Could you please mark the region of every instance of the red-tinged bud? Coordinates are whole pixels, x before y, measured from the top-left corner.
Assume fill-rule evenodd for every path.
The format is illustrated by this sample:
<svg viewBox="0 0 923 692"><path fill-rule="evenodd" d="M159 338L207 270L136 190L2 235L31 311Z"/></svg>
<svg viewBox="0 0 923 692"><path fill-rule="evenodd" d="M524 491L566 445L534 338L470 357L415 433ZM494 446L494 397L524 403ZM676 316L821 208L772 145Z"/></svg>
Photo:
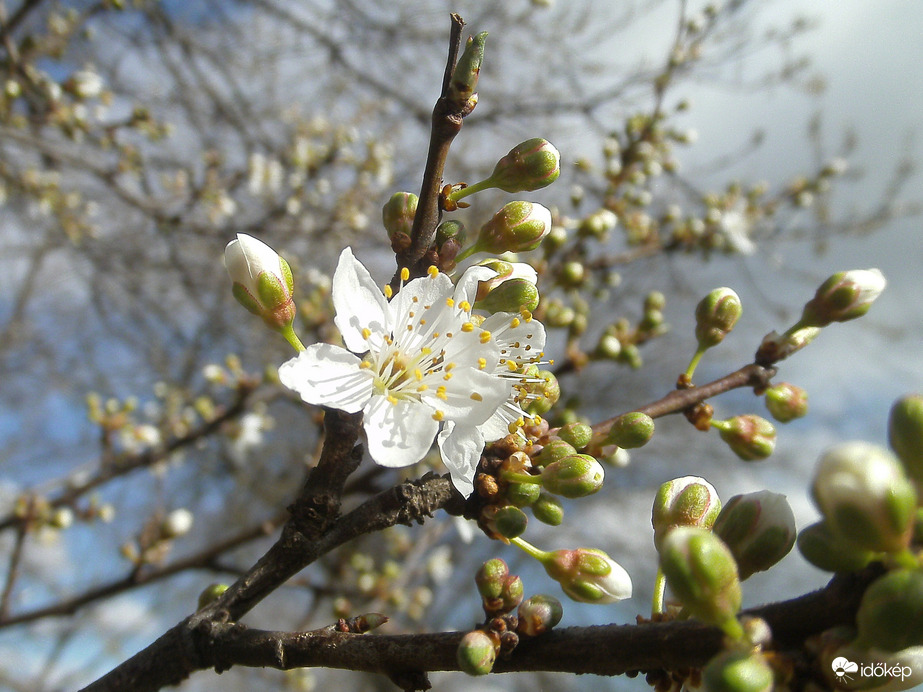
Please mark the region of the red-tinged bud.
<svg viewBox="0 0 923 692"><path fill-rule="evenodd" d="M288 263L267 245L247 234L238 234L236 239L228 244L225 251L225 263L232 282L234 296L248 311L261 317L272 328L278 330L291 326L295 315L295 305L293 299L293 277Z"/></svg>
<svg viewBox="0 0 923 692"><path fill-rule="evenodd" d="M507 204L499 211L480 229L479 236L474 246L462 254L461 259L479 251L494 254L501 254L507 252L522 252L536 249L550 230L552 223L551 212L540 204L522 201L515 201Z"/></svg>
<svg viewBox="0 0 923 692"><path fill-rule="evenodd" d="M489 178L490 183L489 187L497 188L509 193L538 190L552 184L560 175L560 155L557 149L545 139L534 138L519 144L498 162Z"/></svg>
<svg viewBox="0 0 923 692"><path fill-rule="evenodd" d="M629 412L616 419L610 429L606 439L606 444L614 444L624 449L631 449L644 446L653 436L655 429L654 420L647 414L640 412Z"/></svg>
<svg viewBox="0 0 923 692"><path fill-rule="evenodd" d="M886 281L879 269L839 271L827 279L818 289L813 299L806 304L800 322L801 326L823 327L835 322L843 322L863 316L886 287Z"/></svg>
<svg viewBox="0 0 923 692"><path fill-rule="evenodd" d="M595 458L586 454L576 454L542 467L541 484L548 492L568 498L579 498L595 493L602 487L605 473L603 468Z"/></svg>
<svg viewBox="0 0 923 692"><path fill-rule="evenodd" d="M708 529L712 527L721 510L721 501L715 488L703 478L694 476L687 476L662 483L654 500L652 511L652 522L655 546L659 550L664 538L673 529L680 526L690 526Z"/></svg>
<svg viewBox="0 0 923 692"><path fill-rule="evenodd" d="M544 558L540 558L548 574L561 585L563 591L573 600L589 603L610 603L619 601L630 597L632 590L631 580L627 572L617 563L601 550L583 548L574 550L560 550L545 554Z"/></svg>
<svg viewBox="0 0 923 692"><path fill-rule="evenodd" d="M475 581L479 592L484 599L494 599L499 598L503 588L504 581L509 574L509 569L506 563L502 559L494 558L485 562L475 575Z"/></svg>
<svg viewBox="0 0 923 692"><path fill-rule="evenodd" d="M743 460L748 461L764 459L771 455L774 449L776 437L776 432L771 423L762 417L748 414L735 417L724 421L712 420L711 425L718 429L720 436L736 455Z"/></svg>
<svg viewBox="0 0 923 692"><path fill-rule="evenodd" d="M560 622L563 616L563 607L559 600L549 595L539 594L526 599L518 608L518 623L517 632L527 636L537 636L550 630Z"/></svg>
<svg viewBox="0 0 923 692"><path fill-rule="evenodd" d="M784 423L805 416L808 409L808 396L806 391L802 388L789 383L779 383L767 388L765 395L765 405L775 420Z"/></svg>
<svg viewBox="0 0 923 692"><path fill-rule="evenodd" d="M383 224L388 234L389 239L393 239L398 234L403 234L410 237L418 202L418 196L409 192L395 192L382 209L382 218Z"/></svg>
<svg viewBox="0 0 923 692"><path fill-rule="evenodd" d="M486 675L490 673L496 659L499 643L482 630L475 630L464 635L457 650L457 661L462 671L469 675L474 676Z"/></svg>
<svg viewBox="0 0 923 692"><path fill-rule="evenodd" d="M790 552L796 537L796 530L794 514L784 495L763 491L734 496L724 505L713 526L714 533L722 539L732 552L737 563L740 579L744 580L756 572L769 569Z"/></svg>
<svg viewBox="0 0 923 692"><path fill-rule="evenodd" d="M734 327L742 314L742 306L739 296L732 289L724 287L713 290L706 297L701 300L696 309L696 337L700 349L707 349L718 345Z"/></svg>

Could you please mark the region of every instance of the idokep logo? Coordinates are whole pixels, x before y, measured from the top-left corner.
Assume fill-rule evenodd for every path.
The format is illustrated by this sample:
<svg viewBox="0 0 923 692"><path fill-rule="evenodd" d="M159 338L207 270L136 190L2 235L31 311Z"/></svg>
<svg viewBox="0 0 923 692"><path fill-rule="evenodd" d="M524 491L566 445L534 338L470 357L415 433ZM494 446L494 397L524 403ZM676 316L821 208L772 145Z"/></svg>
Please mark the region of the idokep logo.
<svg viewBox="0 0 923 692"><path fill-rule="evenodd" d="M879 662L858 664L843 657L837 657L832 661L831 666L837 681L844 684L855 679L856 674L864 678L884 678L890 680L900 679L902 682L912 675L913 669L909 666Z"/></svg>

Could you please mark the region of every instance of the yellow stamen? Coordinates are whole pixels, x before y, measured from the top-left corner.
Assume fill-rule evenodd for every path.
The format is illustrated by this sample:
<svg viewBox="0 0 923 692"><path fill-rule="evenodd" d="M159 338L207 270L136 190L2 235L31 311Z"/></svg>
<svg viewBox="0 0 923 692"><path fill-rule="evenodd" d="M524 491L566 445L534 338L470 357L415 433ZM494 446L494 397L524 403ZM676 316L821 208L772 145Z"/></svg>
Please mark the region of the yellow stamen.
<svg viewBox="0 0 923 692"><path fill-rule="evenodd" d="M491 336L492 336L490 332L485 330L481 333L480 337L480 341L483 345L487 343L491 340Z"/></svg>
<svg viewBox="0 0 923 692"><path fill-rule="evenodd" d="M533 317L531 312L525 309L522 309L520 313L524 321L529 322L531 321Z"/></svg>
<svg viewBox="0 0 923 692"><path fill-rule="evenodd" d="M451 373L447 373L443 375L443 377L444 381L448 381L451 380L452 376L452 374Z"/></svg>
<svg viewBox="0 0 923 692"><path fill-rule="evenodd" d="M448 398L446 393L447 389L445 386L440 385L437 389L436 394L437 398L442 399L440 400L446 401Z"/></svg>
<svg viewBox="0 0 923 692"><path fill-rule="evenodd" d="M396 405L398 402L397 398L390 394L387 397L387 401L393 405Z"/></svg>
<svg viewBox="0 0 923 692"><path fill-rule="evenodd" d="M385 285L383 291L385 297L389 300L391 299L393 295L393 291L390 285Z"/></svg>
<svg viewBox="0 0 923 692"><path fill-rule="evenodd" d="M470 398L475 401L481 402L483 399L482 395L476 392L474 392L470 394Z"/></svg>
<svg viewBox="0 0 923 692"><path fill-rule="evenodd" d="M466 322L462 325L461 330L464 332L469 333L473 331L474 329L474 324L471 322Z"/></svg>
<svg viewBox="0 0 923 692"><path fill-rule="evenodd" d="M487 364L487 362L485 358L482 357L478 359L478 368L482 370L486 368Z"/></svg>
<svg viewBox="0 0 923 692"><path fill-rule="evenodd" d="M368 328L363 328L361 332L363 337L363 338L368 339L371 335L372 331Z"/></svg>
<svg viewBox="0 0 923 692"><path fill-rule="evenodd" d="M510 327L512 328L516 328L520 326L521 322L518 318L514 318L511 320Z"/></svg>
<svg viewBox="0 0 923 692"><path fill-rule="evenodd" d="M372 367L372 363L366 360L362 360L359 365L360 369L369 369Z"/></svg>
<svg viewBox="0 0 923 692"><path fill-rule="evenodd" d="M466 312L470 312L471 308L470 302L466 301L462 301L462 302L458 304L460 309Z"/></svg>
<svg viewBox="0 0 923 692"><path fill-rule="evenodd" d="M429 387L427 384L423 383L423 384L419 385L416 390L417 392L421 392L425 391L429 389Z"/></svg>
<svg viewBox="0 0 923 692"><path fill-rule="evenodd" d="M422 381L423 377L423 372L419 369L415 369L414 372L414 376L417 381Z"/></svg>
<svg viewBox="0 0 923 692"><path fill-rule="evenodd" d="M407 281L409 278L409 269L405 267L403 268L402 268L400 273L400 277L402 281Z"/></svg>
<svg viewBox="0 0 923 692"><path fill-rule="evenodd" d="M515 372L518 368L517 362L507 359L506 364L508 368L511 372Z"/></svg>
<svg viewBox="0 0 923 692"><path fill-rule="evenodd" d="M430 278L434 278L438 276L439 272L438 268L435 266L431 265L427 270L427 272Z"/></svg>
<svg viewBox="0 0 923 692"><path fill-rule="evenodd" d="M454 307L454 299L450 297L446 299L446 303L447 307Z"/></svg>
<svg viewBox="0 0 923 692"><path fill-rule="evenodd" d="M444 412L440 410L437 410L433 415L432 413L432 418L437 421L440 421L444 420L444 416L445 416Z"/></svg>

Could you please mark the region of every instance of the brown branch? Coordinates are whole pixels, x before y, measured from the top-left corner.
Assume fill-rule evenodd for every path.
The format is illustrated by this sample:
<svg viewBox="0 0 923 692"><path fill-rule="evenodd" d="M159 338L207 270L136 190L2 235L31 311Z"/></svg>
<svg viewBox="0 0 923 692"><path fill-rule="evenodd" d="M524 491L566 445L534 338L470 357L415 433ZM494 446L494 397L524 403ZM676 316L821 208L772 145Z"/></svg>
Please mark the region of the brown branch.
<svg viewBox="0 0 923 692"><path fill-rule="evenodd" d="M452 14L448 57L440 96L435 105L432 115L430 141L418 203L411 232L411 245L397 255L398 270L391 282L392 289L397 290L400 283L400 270L407 267L412 277L422 275L426 268L415 267L431 244L440 216L440 197L444 169L451 143L462 127L463 119L468 112L466 104L454 102L448 98L449 88L459 49L464 20L456 14Z"/></svg>
<svg viewBox="0 0 923 692"><path fill-rule="evenodd" d="M0 600L0 622L4 619L8 613L10 601L22 559L26 536L30 529L30 524L35 520L35 497L31 496L28 501L23 522L19 525L8 567L6 580Z"/></svg>
<svg viewBox="0 0 923 692"><path fill-rule="evenodd" d="M775 368L769 368L754 364L749 364L732 373L704 385L685 389L675 390L658 400L633 410L644 413L654 418L682 412L692 406L734 389L746 387L766 388L777 372ZM615 416L592 426L595 435L605 435L619 416Z"/></svg>

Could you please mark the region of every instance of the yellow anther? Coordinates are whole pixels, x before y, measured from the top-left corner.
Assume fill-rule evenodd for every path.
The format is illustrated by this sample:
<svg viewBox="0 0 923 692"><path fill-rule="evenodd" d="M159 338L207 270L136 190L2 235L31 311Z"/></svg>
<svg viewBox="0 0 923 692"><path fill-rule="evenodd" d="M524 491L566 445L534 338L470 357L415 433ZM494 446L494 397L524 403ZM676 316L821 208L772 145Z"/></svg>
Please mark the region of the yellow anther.
<svg viewBox="0 0 923 692"><path fill-rule="evenodd" d="M440 337L441 333L437 332L434 332L431 337L432 339L436 339Z"/></svg>
<svg viewBox="0 0 923 692"><path fill-rule="evenodd" d="M422 381L423 377L423 375L422 371L418 368L414 370L414 376L417 381Z"/></svg>
<svg viewBox="0 0 923 692"><path fill-rule="evenodd" d="M431 265L427 270L427 274L428 274L430 278L435 278L439 273L438 267Z"/></svg>
<svg viewBox="0 0 923 692"><path fill-rule="evenodd" d="M473 331L475 326L472 322L466 322L462 325L461 330L464 332L469 333Z"/></svg>
<svg viewBox="0 0 923 692"><path fill-rule="evenodd" d="M454 307L455 303L453 298L450 297L446 299L446 306L452 308L450 307Z"/></svg>
<svg viewBox="0 0 923 692"><path fill-rule="evenodd" d="M482 357L478 359L478 368L481 370L485 369L487 365L487 360Z"/></svg>
<svg viewBox="0 0 923 692"><path fill-rule="evenodd" d="M515 329L516 328L520 326L521 322L518 318L513 318L510 323L510 327Z"/></svg>
<svg viewBox="0 0 923 692"><path fill-rule="evenodd" d="M518 370L518 366L516 362L508 359L506 362L506 364L508 368L511 372L516 372L514 371Z"/></svg>
<svg viewBox="0 0 923 692"><path fill-rule="evenodd" d="M367 339L371 336L372 332L369 328L363 328L361 332L363 337L363 338Z"/></svg>
<svg viewBox="0 0 923 692"><path fill-rule="evenodd" d="M436 393L436 397L444 401L448 400L447 393L447 389L444 385L440 385L437 389Z"/></svg>
<svg viewBox="0 0 923 692"><path fill-rule="evenodd" d="M412 298L412 302L417 303L419 302L419 297L417 296L413 296Z"/></svg>
<svg viewBox="0 0 923 692"><path fill-rule="evenodd" d="M464 311L466 312L470 312L471 308L471 306L469 302L465 300L459 303L459 308Z"/></svg>
<svg viewBox="0 0 923 692"><path fill-rule="evenodd" d="M449 362L451 363L446 364L445 369L446 371L450 371L454 369L457 365L453 362Z"/></svg>
<svg viewBox="0 0 923 692"><path fill-rule="evenodd" d="M484 344L488 343L492 338L491 332L484 330L480 335L480 343Z"/></svg>
<svg viewBox="0 0 923 692"><path fill-rule="evenodd" d="M409 311L408 315L411 319L412 318L415 316L415 312L413 311Z"/></svg>
<svg viewBox="0 0 923 692"><path fill-rule="evenodd" d="M406 328L408 332L412 332L413 330L413 326L410 324L409 323L406 327Z"/></svg>
<svg viewBox="0 0 923 692"><path fill-rule="evenodd" d="M426 356L430 355L432 352L432 350L426 347L423 347L420 349L421 355Z"/></svg>
<svg viewBox="0 0 923 692"><path fill-rule="evenodd" d="M476 392L474 392L470 394L470 398L475 401L481 402L483 399L482 395Z"/></svg>
<svg viewBox="0 0 923 692"><path fill-rule="evenodd" d="M531 321L533 317L531 312L525 309L520 310L520 314L522 318L525 322L529 322Z"/></svg>
<svg viewBox="0 0 923 692"><path fill-rule="evenodd" d="M362 360L359 365L360 369L369 369L372 367L372 363L366 360Z"/></svg>
<svg viewBox="0 0 923 692"><path fill-rule="evenodd" d="M400 274L401 281L407 281L409 278L409 269L405 267L401 269Z"/></svg>
<svg viewBox="0 0 923 692"><path fill-rule="evenodd" d="M441 421L444 420L444 416L445 416L444 412L440 410L436 410L436 411L433 415L432 413L432 418L437 421Z"/></svg>
<svg viewBox="0 0 923 692"><path fill-rule="evenodd" d="M393 295L393 291L390 285L385 285L383 291L385 297L390 300L391 299Z"/></svg>
<svg viewBox="0 0 923 692"><path fill-rule="evenodd" d="M443 375L443 379L444 381L448 381L451 380L452 376L452 374L447 372L447 373Z"/></svg>
<svg viewBox="0 0 923 692"><path fill-rule="evenodd" d="M416 389L417 392L421 392L425 391L429 389L429 387L427 384L423 383L423 384L419 385Z"/></svg>
<svg viewBox="0 0 923 692"><path fill-rule="evenodd" d="M387 397L387 401L393 405L397 405L398 401L397 398L390 394Z"/></svg>

